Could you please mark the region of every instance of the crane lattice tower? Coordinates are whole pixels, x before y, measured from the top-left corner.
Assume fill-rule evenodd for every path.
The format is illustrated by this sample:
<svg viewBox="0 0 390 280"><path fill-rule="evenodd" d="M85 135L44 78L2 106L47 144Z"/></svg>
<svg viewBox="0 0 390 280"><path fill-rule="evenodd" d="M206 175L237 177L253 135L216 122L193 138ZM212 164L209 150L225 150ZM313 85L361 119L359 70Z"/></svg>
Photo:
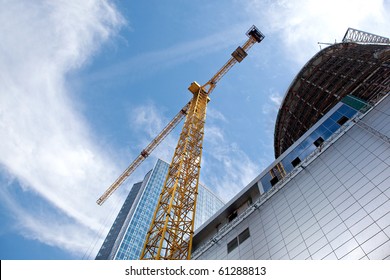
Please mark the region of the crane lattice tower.
<svg viewBox="0 0 390 280"><path fill-rule="evenodd" d="M202 86L195 82L190 85L189 90L193 93L193 97L189 104L185 122L178 141L168 172L153 218L141 255L141 259L190 259L191 255L192 241L194 230L194 222L201 164L202 150L207 105L209 101L209 96L218 82L230 69L237 62L241 62L247 55L248 49L257 42L261 42L264 36L254 25L247 33L249 38L242 47L238 47L232 54L232 56L228 61L207 83Z"/></svg>

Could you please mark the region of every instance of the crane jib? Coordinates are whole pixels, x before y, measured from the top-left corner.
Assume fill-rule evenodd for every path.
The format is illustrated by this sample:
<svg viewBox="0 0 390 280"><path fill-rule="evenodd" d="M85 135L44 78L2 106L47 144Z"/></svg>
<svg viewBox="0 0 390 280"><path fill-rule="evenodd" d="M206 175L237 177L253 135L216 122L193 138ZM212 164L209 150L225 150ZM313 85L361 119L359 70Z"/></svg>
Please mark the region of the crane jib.
<svg viewBox="0 0 390 280"><path fill-rule="evenodd" d="M191 83L188 89L194 95L191 99L156 137L151 142L96 202L101 205L134 171L178 124L186 116L182 131L160 195L141 255L141 259L191 259L192 237L194 233L194 222L198 189L205 121L207 104L210 100L209 96L218 82L237 62L241 62L247 55L247 51L256 43L261 42L265 37L254 25L245 33L249 37L246 42L232 53L230 58L222 67L208 82L201 86L196 82ZM183 202L180 198L186 198Z"/></svg>

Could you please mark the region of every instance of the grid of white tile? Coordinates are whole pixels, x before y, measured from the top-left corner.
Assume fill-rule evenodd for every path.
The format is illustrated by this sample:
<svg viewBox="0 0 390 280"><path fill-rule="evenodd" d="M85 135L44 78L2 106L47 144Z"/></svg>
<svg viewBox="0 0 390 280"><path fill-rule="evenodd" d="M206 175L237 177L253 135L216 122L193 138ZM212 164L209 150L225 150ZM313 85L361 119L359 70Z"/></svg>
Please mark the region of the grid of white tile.
<svg viewBox="0 0 390 280"><path fill-rule="evenodd" d="M197 259L390 259L390 144L360 127L355 125L328 149L312 162L277 193L214 245L201 255ZM387 98L363 119L364 122L384 134L390 137L390 103L390 98ZM251 237L228 254L227 243L249 226Z"/></svg>

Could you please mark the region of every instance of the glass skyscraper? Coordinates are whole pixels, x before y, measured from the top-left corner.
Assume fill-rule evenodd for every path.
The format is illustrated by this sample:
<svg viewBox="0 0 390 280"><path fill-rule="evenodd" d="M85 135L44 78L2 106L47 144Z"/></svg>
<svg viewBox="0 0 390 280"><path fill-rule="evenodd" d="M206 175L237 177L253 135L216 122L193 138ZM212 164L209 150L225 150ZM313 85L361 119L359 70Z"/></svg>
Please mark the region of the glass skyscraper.
<svg viewBox="0 0 390 280"><path fill-rule="evenodd" d="M121 260L130 259L139 259L141 253L148 229L152 220L154 211L168 171L169 164L159 159L158 159L153 169L147 173L143 181L134 185L125 201L104 242L95 259L117 259ZM224 204L219 198L203 185L199 185L196 212L195 227L196 229L224 205Z"/></svg>

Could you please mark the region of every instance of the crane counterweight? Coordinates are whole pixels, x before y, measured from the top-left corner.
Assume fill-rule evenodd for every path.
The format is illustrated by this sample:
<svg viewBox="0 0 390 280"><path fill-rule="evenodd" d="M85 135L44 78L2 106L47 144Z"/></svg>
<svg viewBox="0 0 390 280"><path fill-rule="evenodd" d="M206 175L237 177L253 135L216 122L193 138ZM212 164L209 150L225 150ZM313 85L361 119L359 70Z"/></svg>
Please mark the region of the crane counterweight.
<svg viewBox="0 0 390 280"><path fill-rule="evenodd" d="M194 82L192 82L188 89L192 94L194 94L198 93L201 87L195 80Z"/></svg>

